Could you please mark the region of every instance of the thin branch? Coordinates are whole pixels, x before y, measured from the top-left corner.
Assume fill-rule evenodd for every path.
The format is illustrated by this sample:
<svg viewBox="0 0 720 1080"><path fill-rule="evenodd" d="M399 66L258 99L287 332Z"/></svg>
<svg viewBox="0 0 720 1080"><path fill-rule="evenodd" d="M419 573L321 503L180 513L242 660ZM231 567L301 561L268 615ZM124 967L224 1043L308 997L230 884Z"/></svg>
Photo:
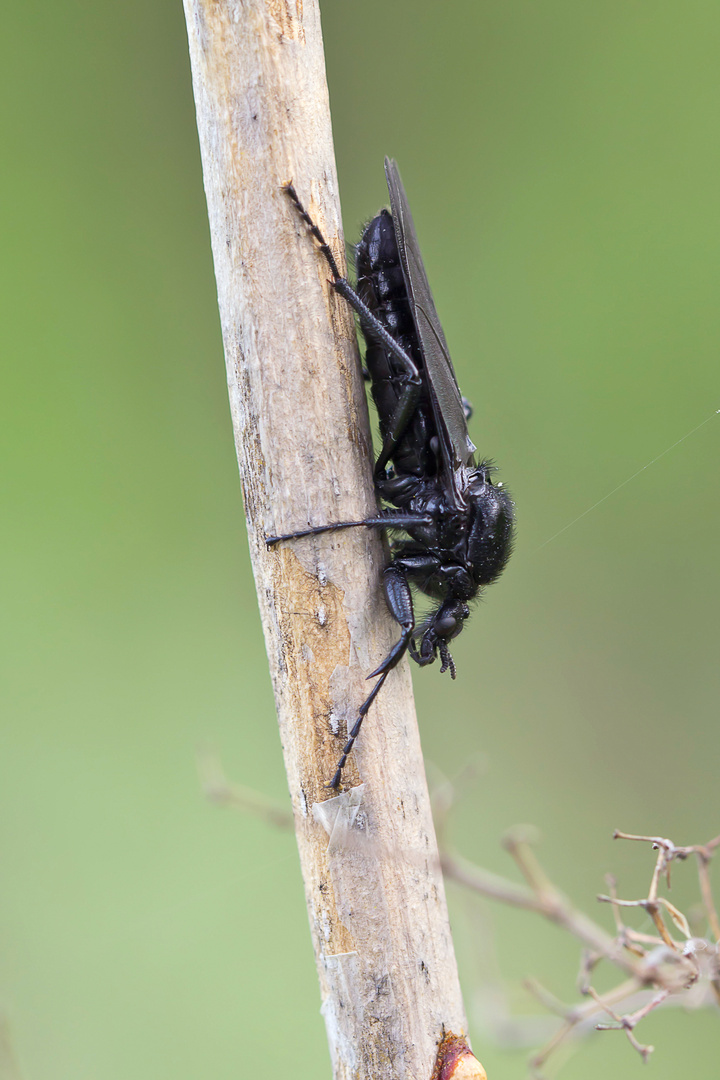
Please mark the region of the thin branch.
<svg viewBox="0 0 720 1080"><path fill-rule="evenodd" d="M720 945L720 921L714 901L709 878L709 864L716 850L720 844L720 835L705 845L699 845L694 849L698 862L698 873L701 895L709 923L716 943Z"/></svg>
<svg viewBox="0 0 720 1080"><path fill-rule="evenodd" d="M654 1046L641 1044L634 1035L633 1030L638 1021L667 997L668 992L664 991L651 1001L649 1005L639 1010L636 1014L623 1016L616 1013L610 1006L606 999L602 997L591 987L588 992L603 1010L616 1021L612 1024L595 1024L596 1030L620 1030L624 1031L630 1043L646 1063L653 1050Z"/></svg>
<svg viewBox="0 0 720 1080"><path fill-rule="evenodd" d="M233 807L265 820L274 827L282 829L292 828L294 823L293 816L286 808L254 789L228 781L220 760L216 755L206 750L198 755L198 771L203 793L208 800L218 805Z"/></svg>
<svg viewBox="0 0 720 1080"><path fill-rule="evenodd" d="M601 954L627 973L643 981L644 977L642 964L634 955L629 955L606 931L590 918L573 907L567 899L545 881L543 893L536 893L489 871L479 868L456 854L442 853L441 858L443 870L446 876L485 896L513 906L536 912L569 932L592 950Z"/></svg>
<svg viewBox="0 0 720 1080"><path fill-rule="evenodd" d="M671 864L696 856L700 888L709 923L713 928L717 921L707 866L720 842L720 836L707 844L680 848L666 838L615 832L616 838L649 842L657 853L646 898L628 900L618 897L616 881L610 874L606 878L610 893L597 899L611 905L616 931L614 939L596 923L575 909L550 880L530 846L533 830L514 829L504 839L504 847L510 853L528 885L522 886L473 865L458 856L445 852L442 857L445 874L481 895L540 914L578 938L584 945L577 988L592 1000L583 1004L566 1005L535 979L527 980L525 986L549 1011L561 1017L563 1023L544 1047L535 1053L529 1064L533 1077L540 1078L540 1069L555 1051L584 1027L594 1012L605 1010L614 1022L595 1024L597 1030L622 1030L635 1050L646 1060L654 1048L641 1043L634 1034L635 1027L654 1009L682 1000L690 1004L688 993L703 977L720 1002L720 957L717 943L692 937L686 915L659 892L662 880L669 885ZM591 985L592 972L605 959L631 976L612 990L601 995ZM634 908L642 909L652 916L659 935L644 934L625 925L621 911ZM686 939L682 944L672 938L661 915L664 910ZM614 1007L643 995L635 1011L619 1014ZM446 815L452 802L449 791L444 791L443 808ZM707 994L693 1001L708 1004Z"/></svg>
<svg viewBox="0 0 720 1080"><path fill-rule="evenodd" d="M617 899L617 882L613 875L609 874L605 878L610 891L610 898L613 903L612 910L617 932L616 936L616 940L635 955L640 957L644 957L644 950L637 943L640 939L633 930L625 925L620 914L620 906L615 902Z"/></svg>
<svg viewBox="0 0 720 1080"><path fill-rule="evenodd" d="M366 693L365 678L394 643L395 630L379 589L384 547L372 530L346 530L267 549L263 539L310 525L363 518L376 512L368 415L352 314L331 288L323 261L281 187L291 180L343 267L344 250L317 0L184 0L230 399L252 559L278 715L325 1018L336 1079L397 1080L430 1077L442 1031L466 1029L406 663L394 670L371 712L345 777L352 789L336 797L325 787L335 770L345 733ZM247 725L260 722L240 700L239 711ZM358 833L375 841L362 846L351 843Z"/></svg>

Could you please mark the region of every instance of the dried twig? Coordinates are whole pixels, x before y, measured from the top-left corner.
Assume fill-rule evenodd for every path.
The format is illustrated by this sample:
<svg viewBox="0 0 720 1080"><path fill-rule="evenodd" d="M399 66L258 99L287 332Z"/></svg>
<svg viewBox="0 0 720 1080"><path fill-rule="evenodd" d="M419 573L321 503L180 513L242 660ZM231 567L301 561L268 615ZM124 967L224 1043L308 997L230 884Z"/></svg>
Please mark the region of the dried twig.
<svg viewBox="0 0 720 1080"><path fill-rule="evenodd" d="M218 805L232 807L252 814L266 821L277 828L285 829L293 827L293 815L288 809L254 789L228 781L219 757L209 751L204 751L198 754L197 766L203 793L208 800Z"/></svg>
<svg viewBox="0 0 720 1080"><path fill-rule="evenodd" d="M652 1010L680 999L704 977L717 998L720 986L720 960L718 951L717 916L709 879L708 865L720 842L720 836L703 845L680 847L665 838L615 832L615 838L649 842L658 853L646 897L635 900L619 899L614 877L606 877L610 894L597 897L612 907L616 933L614 937L578 910L551 883L530 846L528 830L514 830L505 838L504 845L514 859L527 884L522 886L480 868L447 851L441 857L446 875L484 896L537 913L568 931L585 945L577 988L591 1000L567 1006L535 979L527 980L525 986L549 1011L562 1018L562 1025L529 1062L531 1073L536 1078L551 1055L570 1037L578 1034L599 1011L606 1011L612 1023L594 1023L596 1030L622 1030L635 1050L646 1060L654 1048L641 1043L634 1034L635 1028ZM661 882L669 884L671 865L694 856L697 860L700 891L705 914L715 940L693 938L685 915L660 892ZM603 959L629 976L607 993L599 994L590 982L594 970ZM653 920L658 934L651 935L626 926L620 912L635 908L644 910ZM667 915L685 941L675 940L663 917ZM624 1005L631 1010L621 1014L616 1008ZM449 809L447 792L444 805Z"/></svg>
<svg viewBox="0 0 720 1080"><path fill-rule="evenodd" d="M639 1021L667 998L669 991L663 990L652 999L649 1003L632 1014L621 1016L612 1009L607 999L607 994L604 998L591 987L588 992L602 1009L613 1019L614 1023L610 1024L599 1023L595 1025L595 1030L623 1030L632 1046L636 1049L645 1062L654 1050L653 1046L640 1044L633 1033L633 1029Z"/></svg>
<svg viewBox="0 0 720 1080"><path fill-rule="evenodd" d="M232 415L246 511L250 549L275 696L322 1000L336 1078L399 1080L430 1075L443 1029L463 1031L466 1026L451 938L407 665L396 667L376 704L344 777L353 787L337 797L325 785L336 769L344 732L366 694L365 677L393 645L397 631L378 588L384 556L381 540L369 530L345 530L266 550L264 536L287 533L304 525L365 518L377 512L372 476L370 430L352 312L331 288L324 262L281 188L291 180L343 266L343 245L318 0L184 0L197 116ZM351 841L358 833L377 841L363 850ZM249 793L235 789L231 798L247 806Z"/></svg>
<svg viewBox="0 0 720 1080"><path fill-rule="evenodd" d="M485 896L513 906L533 911L562 927L591 949L615 963L619 968L643 981L644 977L642 966L633 954L627 954L623 946L597 923L576 908L543 877L542 887L526 888L473 864L456 854L442 852L441 863L446 876ZM526 879L537 871L526 862L527 843L514 841L512 847L516 861L523 864Z"/></svg>

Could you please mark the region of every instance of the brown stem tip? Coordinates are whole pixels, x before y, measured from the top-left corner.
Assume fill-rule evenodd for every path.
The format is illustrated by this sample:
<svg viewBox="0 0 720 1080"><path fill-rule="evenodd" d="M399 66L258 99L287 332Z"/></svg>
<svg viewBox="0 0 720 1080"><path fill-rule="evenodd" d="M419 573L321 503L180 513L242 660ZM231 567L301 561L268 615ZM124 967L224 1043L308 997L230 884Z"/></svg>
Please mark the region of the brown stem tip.
<svg viewBox="0 0 720 1080"><path fill-rule="evenodd" d="M487 1075L482 1065L474 1056L465 1038L455 1035L451 1032L447 1032L440 1043L431 1080L487 1080Z"/></svg>

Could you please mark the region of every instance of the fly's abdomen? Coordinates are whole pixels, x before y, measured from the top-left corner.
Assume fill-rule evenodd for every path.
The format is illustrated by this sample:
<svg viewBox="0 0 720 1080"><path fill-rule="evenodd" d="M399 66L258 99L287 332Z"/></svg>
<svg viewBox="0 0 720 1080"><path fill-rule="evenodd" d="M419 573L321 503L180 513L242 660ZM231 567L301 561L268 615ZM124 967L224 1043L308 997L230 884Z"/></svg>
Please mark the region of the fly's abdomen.
<svg viewBox="0 0 720 1080"><path fill-rule="evenodd" d="M359 294L375 316L421 369L423 362L411 313L391 215L384 209L368 225L356 249L356 264ZM360 321L366 344L365 362L371 377L372 395L378 410L380 430L384 438L387 434L389 424L396 411L405 373L398 359L373 335L372 329ZM393 454L395 472L424 476L436 472L435 456L429 447L432 431L430 421L430 404L424 392L409 424Z"/></svg>

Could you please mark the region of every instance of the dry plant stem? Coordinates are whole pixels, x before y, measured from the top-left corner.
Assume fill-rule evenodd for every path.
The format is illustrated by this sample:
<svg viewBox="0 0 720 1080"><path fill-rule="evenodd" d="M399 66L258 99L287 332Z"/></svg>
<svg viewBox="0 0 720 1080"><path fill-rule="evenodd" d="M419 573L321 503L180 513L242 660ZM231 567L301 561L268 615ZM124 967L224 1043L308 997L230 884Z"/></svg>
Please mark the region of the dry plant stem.
<svg viewBox="0 0 720 1080"><path fill-rule="evenodd" d="M538 1071L565 1040L572 1035L581 1023L588 1020L593 1014L603 1010L607 1011L607 1006L623 1000L639 989L640 984L634 979L627 980L603 996L601 1004L592 999L579 1005L566 1006L534 979L527 979L523 984L546 1008L562 1017L565 1022L544 1046L532 1056L529 1066L534 1075L539 1075Z"/></svg>
<svg viewBox="0 0 720 1080"><path fill-rule="evenodd" d="M640 960L626 951L601 927L590 918L574 908L559 892L548 884L542 892L536 892L476 866L454 854L442 853L442 864L445 875L483 895L513 906L536 912L570 932L592 950L610 960L622 970L642 982L644 978L644 966Z"/></svg>
<svg viewBox="0 0 720 1080"><path fill-rule="evenodd" d="M618 900L614 892L609 896L598 896L599 900L613 904L614 908L625 907L642 907L650 914L664 943L676 952L680 951L678 945L671 937L662 918L660 909L663 905L679 929L689 938L690 932L686 919L667 899L657 896L660 879L664 876L669 887L671 863L675 860L684 860L695 854L697 859L700 890L707 917L716 942L720 941L720 928L709 879L709 864L720 841L720 835L704 845L677 846L671 840L662 837L628 834L615 830L614 838L651 843L658 853L647 898L631 901Z"/></svg>
<svg viewBox="0 0 720 1080"><path fill-rule="evenodd" d="M720 944L720 922L714 902L709 877L709 867L710 855L705 854L704 850L698 850L698 872L700 888L702 898L715 942Z"/></svg>
<svg viewBox="0 0 720 1080"><path fill-rule="evenodd" d="M678 847L669 839L615 832L615 838L648 842L658 851L646 898L631 901L619 899L615 877L606 875L610 895L597 898L611 904L617 934L612 938L597 923L576 910L548 878L530 846L534 830L519 826L506 835L503 845L514 859L527 884L522 886L478 867L444 849L441 860L446 875L486 897L541 914L585 943L577 986L591 1000L568 1006L534 979L525 980L525 987L549 1010L562 1018L563 1024L529 1062L532 1077L541 1080L540 1070L561 1044L587 1026L594 1013L604 1010L614 1023L595 1025L598 1030L622 1030L635 1050L647 1061L653 1048L637 1041L633 1030L651 1011L671 1003L694 1007L686 993L707 984L720 1002L720 965L717 942L718 919L709 878L709 864L720 844L720 835L704 845ZM669 887L671 863L696 856L702 902L716 942L693 937L686 915L659 893L659 886L664 878ZM604 958L631 977L600 996L590 982L594 970ZM625 925L621 914L624 908L642 908L651 915L659 932L657 936L636 931ZM452 805L452 789L445 785L439 803L443 822ZM661 915L664 910L686 939L679 944L670 935ZM639 999L639 1008L620 1016L613 1007ZM649 990L655 993L645 1001Z"/></svg>
<svg viewBox="0 0 720 1080"><path fill-rule="evenodd" d="M663 1002L668 997L669 991L663 990L644 1006L637 1010L634 1014L622 1016L616 1013L610 1006L607 995L601 997L591 986L588 992L599 1006L613 1019L614 1023L610 1024L595 1024L596 1030L620 1030L624 1031L630 1043L646 1063L655 1048L653 1046L641 1044L634 1035L633 1031L637 1023Z"/></svg>
<svg viewBox="0 0 720 1080"><path fill-rule="evenodd" d="M198 772L203 792L208 800L218 805L232 807L265 820L276 828L283 829L294 827L293 816L284 803L281 805L260 792L246 786L230 782L225 775L221 762L215 755L207 751L198 756Z"/></svg>
<svg viewBox="0 0 720 1080"><path fill-rule="evenodd" d="M375 513L368 418L351 313L329 286L327 268L280 187L291 180L342 264L344 251L317 0L184 0L231 406L254 571L274 690L335 1078L359 1080L421 1080L430 1076L443 1029L466 1030L406 663L393 672L370 713L344 779L353 789L336 797L325 785L335 771L343 736L367 690L364 677L386 655L397 634L378 589L385 558L381 541L371 530L354 529L266 549L263 536ZM241 722L254 725L261 719L246 711Z"/></svg>
<svg viewBox="0 0 720 1080"><path fill-rule="evenodd" d="M720 836L717 836L704 845L694 845L679 847L667 838L630 834L616 830L613 836L617 839L635 840L650 843L659 850L655 873L653 879L653 885L656 891L658 878L663 871L669 876L670 861L677 858L683 860L694 854L697 859L700 890L707 917L716 943L720 943L720 920L714 903L709 876L709 865L720 843Z"/></svg>

